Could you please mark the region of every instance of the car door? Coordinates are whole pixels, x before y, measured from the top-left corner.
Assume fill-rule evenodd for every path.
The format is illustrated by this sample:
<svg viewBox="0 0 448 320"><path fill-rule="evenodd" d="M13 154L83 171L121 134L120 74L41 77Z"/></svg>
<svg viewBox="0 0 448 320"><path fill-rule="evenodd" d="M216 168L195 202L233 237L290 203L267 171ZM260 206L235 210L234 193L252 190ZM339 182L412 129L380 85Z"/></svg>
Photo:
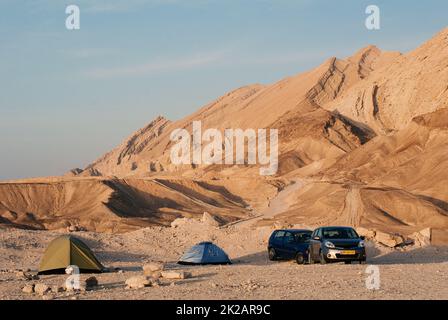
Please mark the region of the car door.
<svg viewBox="0 0 448 320"><path fill-rule="evenodd" d="M284 236L283 238L283 242L284 258L289 259L290 259L294 258L296 250L295 241L295 240L294 236L292 232L286 231Z"/></svg>
<svg viewBox="0 0 448 320"><path fill-rule="evenodd" d="M284 254L283 241L285 233L284 231L277 231L273 237L272 242L272 246L275 250L279 258L282 258Z"/></svg>
<svg viewBox="0 0 448 320"><path fill-rule="evenodd" d="M317 230L314 230L311 235L311 237L309 243L309 254L311 258L314 258L314 248L313 250L314 240L315 242L314 238L317 233Z"/></svg>
<svg viewBox="0 0 448 320"><path fill-rule="evenodd" d="M320 240L317 240L314 238L319 237L319 239L321 239L322 233L322 229L320 228L314 231L311 239L310 240L310 251L311 257L315 260L319 258L319 254L320 250L321 242Z"/></svg>

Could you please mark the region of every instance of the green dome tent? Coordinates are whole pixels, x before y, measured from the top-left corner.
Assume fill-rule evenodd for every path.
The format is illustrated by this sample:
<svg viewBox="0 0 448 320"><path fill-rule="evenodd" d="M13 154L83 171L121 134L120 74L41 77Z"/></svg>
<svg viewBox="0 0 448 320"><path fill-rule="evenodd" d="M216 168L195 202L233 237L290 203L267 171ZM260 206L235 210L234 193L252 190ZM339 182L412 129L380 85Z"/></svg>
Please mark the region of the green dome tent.
<svg viewBox="0 0 448 320"><path fill-rule="evenodd" d="M79 239L72 236L61 236L55 239L49 244L41 261L38 274L56 274L65 273L65 269L70 265L74 265L79 268L80 272L87 273L100 273L105 269L86 244Z"/></svg>
<svg viewBox="0 0 448 320"><path fill-rule="evenodd" d="M178 264L203 264L201 265L210 264L232 264L227 254L219 247L211 242L202 242L195 245L185 252L178 262Z"/></svg>

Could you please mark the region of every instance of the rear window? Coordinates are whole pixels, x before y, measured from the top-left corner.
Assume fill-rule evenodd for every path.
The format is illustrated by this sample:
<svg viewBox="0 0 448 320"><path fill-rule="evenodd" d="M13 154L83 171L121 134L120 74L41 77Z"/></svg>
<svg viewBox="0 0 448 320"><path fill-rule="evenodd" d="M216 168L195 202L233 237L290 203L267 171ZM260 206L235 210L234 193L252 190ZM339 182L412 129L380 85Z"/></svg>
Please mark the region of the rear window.
<svg viewBox="0 0 448 320"><path fill-rule="evenodd" d="M275 233L274 237L277 238L282 238L285 234L285 232L283 231L279 231Z"/></svg>
<svg viewBox="0 0 448 320"><path fill-rule="evenodd" d="M354 239L359 238L357 234L353 229L349 228L337 228L331 229L333 228L329 228L327 229L323 229L323 238L326 239Z"/></svg>
<svg viewBox="0 0 448 320"><path fill-rule="evenodd" d="M311 237L311 233L309 232L299 232L294 234L295 241L299 243L304 243L309 241Z"/></svg>

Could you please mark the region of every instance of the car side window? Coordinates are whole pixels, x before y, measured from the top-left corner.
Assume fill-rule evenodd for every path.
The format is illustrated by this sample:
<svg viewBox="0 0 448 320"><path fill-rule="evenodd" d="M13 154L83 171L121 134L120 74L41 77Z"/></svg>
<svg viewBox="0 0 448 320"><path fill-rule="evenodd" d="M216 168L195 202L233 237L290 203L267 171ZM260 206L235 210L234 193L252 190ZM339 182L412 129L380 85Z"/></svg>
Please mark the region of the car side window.
<svg viewBox="0 0 448 320"><path fill-rule="evenodd" d="M290 232L286 232L285 235L285 240L286 242L290 242L294 241L294 238L292 233Z"/></svg>

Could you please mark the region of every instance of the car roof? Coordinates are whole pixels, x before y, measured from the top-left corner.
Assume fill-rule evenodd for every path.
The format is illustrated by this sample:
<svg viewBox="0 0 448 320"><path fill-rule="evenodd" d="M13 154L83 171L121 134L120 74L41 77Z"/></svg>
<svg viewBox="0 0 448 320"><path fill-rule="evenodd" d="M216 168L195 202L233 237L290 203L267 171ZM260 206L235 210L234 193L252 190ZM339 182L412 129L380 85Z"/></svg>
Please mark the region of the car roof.
<svg viewBox="0 0 448 320"><path fill-rule="evenodd" d="M281 231L296 232L312 232L311 230L305 229L277 229L279 230L275 230L275 232Z"/></svg>
<svg viewBox="0 0 448 320"><path fill-rule="evenodd" d="M319 229L354 229L353 227L347 226L327 226L318 228Z"/></svg>

